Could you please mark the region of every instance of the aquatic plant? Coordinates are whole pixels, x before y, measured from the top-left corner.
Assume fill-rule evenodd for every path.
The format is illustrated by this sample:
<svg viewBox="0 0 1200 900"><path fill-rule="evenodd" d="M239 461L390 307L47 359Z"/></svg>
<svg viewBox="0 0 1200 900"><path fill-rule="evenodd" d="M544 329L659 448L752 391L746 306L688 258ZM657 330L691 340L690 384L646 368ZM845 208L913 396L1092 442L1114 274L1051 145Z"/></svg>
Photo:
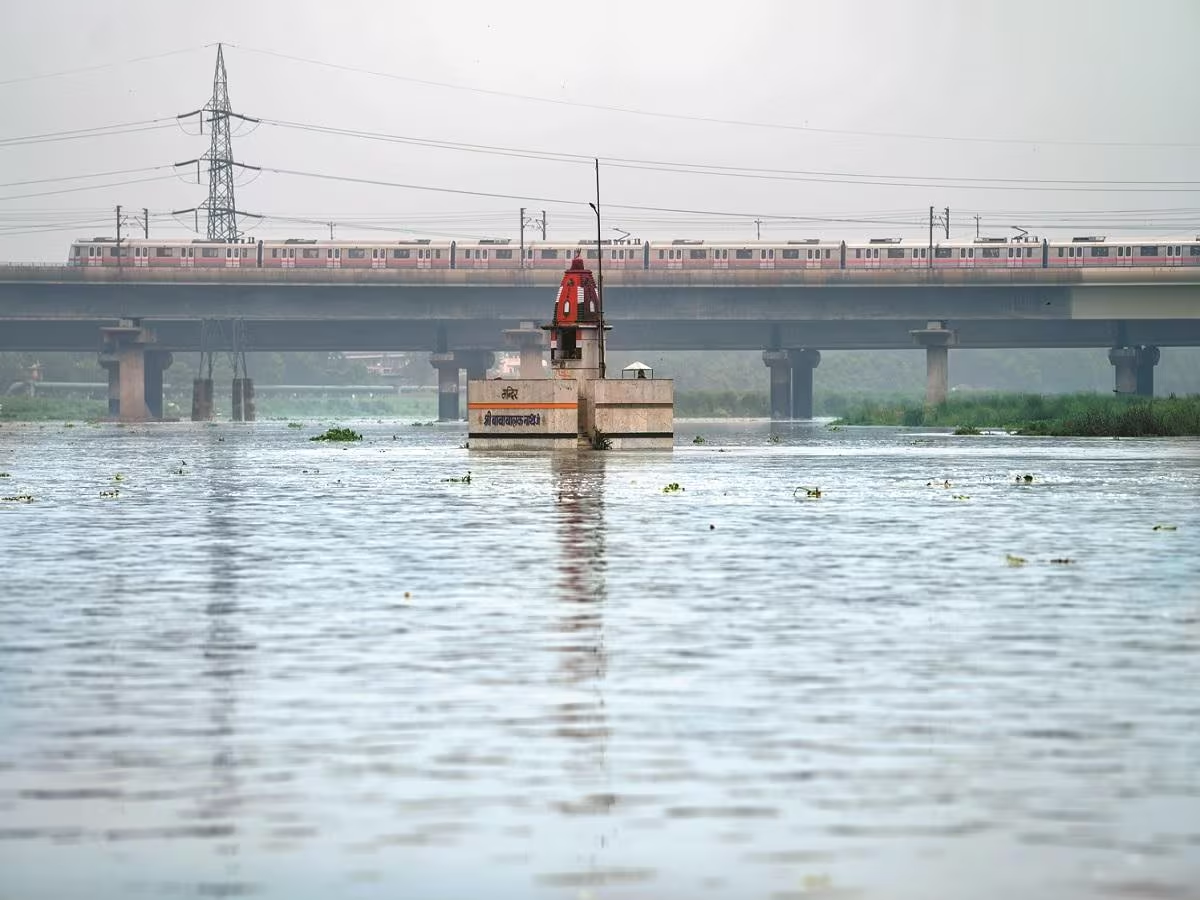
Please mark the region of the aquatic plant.
<svg viewBox="0 0 1200 900"><path fill-rule="evenodd" d="M0 478L7 478L11 477L9 473L5 472L0 472Z"/></svg>
<svg viewBox="0 0 1200 900"><path fill-rule="evenodd" d="M99 494L100 498L105 499L114 499L119 497L120 493L118 489L100 491Z"/></svg>
<svg viewBox="0 0 1200 900"><path fill-rule="evenodd" d="M706 443L706 439L701 435L696 435L693 439L692 444L702 444Z"/></svg>
<svg viewBox="0 0 1200 900"><path fill-rule="evenodd" d="M1023 566L1027 563L1027 559L1011 554L1006 554L1006 564L1012 567L1018 567Z"/></svg>
<svg viewBox="0 0 1200 900"><path fill-rule="evenodd" d="M593 450L602 451L607 451L612 449L612 440L599 430L595 430L592 434L590 440L590 445Z"/></svg>
<svg viewBox="0 0 1200 900"><path fill-rule="evenodd" d="M454 477L443 479L443 483L455 483L470 484L472 480L471 472L469 470L463 477Z"/></svg>
<svg viewBox="0 0 1200 900"><path fill-rule="evenodd" d="M799 500L802 491L804 499L818 499L822 497L822 490L818 487L797 486L793 492L793 497Z"/></svg>
<svg viewBox="0 0 1200 900"><path fill-rule="evenodd" d="M308 439L312 441L347 442L358 441L362 440L362 435L348 428L331 428L322 434Z"/></svg>
<svg viewBox="0 0 1200 900"><path fill-rule="evenodd" d="M979 429L969 425L962 425L955 428L953 434L957 436L977 436L983 434Z"/></svg>
<svg viewBox="0 0 1200 900"><path fill-rule="evenodd" d="M767 442L771 444L779 444L781 441L781 435L774 433L770 433L767 438Z"/></svg>
<svg viewBox="0 0 1200 900"><path fill-rule="evenodd" d="M1020 484L1028 484L1033 483L1034 479L1033 474L1015 475L1015 483Z"/></svg>
<svg viewBox="0 0 1200 900"><path fill-rule="evenodd" d="M8 496L0 498L5 502L24 502L26 503L33 502L34 498L32 495L26 494L22 494L20 495Z"/></svg>
<svg viewBox="0 0 1200 900"><path fill-rule="evenodd" d="M299 429L303 427L302 423L296 422L288 422L286 426L290 429Z"/></svg>
<svg viewBox="0 0 1200 900"><path fill-rule="evenodd" d="M665 493L675 493L684 491L684 488L679 483L673 482L663 487L662 492Z"/></svg>
<svg viewBox="0 0 1200 900"><path fill-rule="evenodd" d="M1075 560L1065 557L1060 558L1052 558L1048 560L1049 563L1054 564L1058 564L1062 565L1073 564Z"/></svg>
<svg viewBox="0 0 1200 900"><path fill-rule="evenodd" d="M1152 530L1157 531L1177 531L1177 525L1164 524L1155 524Z"/></svg>
<svg viewBox="0 0 1200 900"><path fill-rule="evenodd" d="M953 500L970 500L970 495L959 495L953 495Z"/></svg>

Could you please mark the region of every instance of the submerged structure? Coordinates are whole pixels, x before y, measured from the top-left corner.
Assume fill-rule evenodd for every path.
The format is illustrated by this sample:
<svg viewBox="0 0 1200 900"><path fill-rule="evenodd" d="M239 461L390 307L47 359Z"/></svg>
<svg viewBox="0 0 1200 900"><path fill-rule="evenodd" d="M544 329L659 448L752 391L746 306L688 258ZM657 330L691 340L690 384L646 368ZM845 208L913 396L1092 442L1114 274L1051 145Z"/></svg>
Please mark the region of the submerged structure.
<svg viewBox="0 0 1200 900"><path fill-rule="evenodd" d="M549 336L550 378L524 377L516 379L473 380L468 382L469 441L472 450L585 449L671 449L673 445L673 380L645 377L648 368L636 370L634 378L606 379L605 374L605 331L601 298L593 275L578 255L563 275L550 324L541 327ZM522 354L522 376L533 373L525 369L528 346Z"/></svg>

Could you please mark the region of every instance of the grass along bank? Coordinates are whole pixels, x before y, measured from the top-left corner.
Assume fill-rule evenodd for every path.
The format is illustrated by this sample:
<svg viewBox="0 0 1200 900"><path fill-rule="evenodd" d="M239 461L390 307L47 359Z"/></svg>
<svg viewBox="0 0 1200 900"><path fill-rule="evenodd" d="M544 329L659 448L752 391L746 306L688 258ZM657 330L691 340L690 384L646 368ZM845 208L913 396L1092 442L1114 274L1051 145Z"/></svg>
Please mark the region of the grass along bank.
<svg viewBox="0 0 1200 900"><path fill-rule="evenodd" d="M936 406L894 401L865 401L849 409L837 423L849 425L929 426L968 429L1001 429L1030 435L1139 437L1146 436L1183 436L1200 435L1200 396L1155 399L1094 394L1053 395L1023 394L978 394L952 398Z"/></svg>

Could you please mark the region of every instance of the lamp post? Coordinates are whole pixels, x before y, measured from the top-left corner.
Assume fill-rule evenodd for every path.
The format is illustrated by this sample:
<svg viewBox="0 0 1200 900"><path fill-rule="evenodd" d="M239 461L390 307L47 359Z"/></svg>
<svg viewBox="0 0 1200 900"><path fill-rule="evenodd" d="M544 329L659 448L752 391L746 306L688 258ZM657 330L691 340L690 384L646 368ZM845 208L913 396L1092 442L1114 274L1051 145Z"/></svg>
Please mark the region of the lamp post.
<svg viewBox="0 0 1200 900"><path fill-rule="evenodd" d="M603 260L601 236L600 187L598 157L595 160L596 201L588 203L596 217L597 276L598 309L599 319L599 336L598 340L599 358L598 374L600 379L604 379L606 375L605 330L603 298Z"/></svg>

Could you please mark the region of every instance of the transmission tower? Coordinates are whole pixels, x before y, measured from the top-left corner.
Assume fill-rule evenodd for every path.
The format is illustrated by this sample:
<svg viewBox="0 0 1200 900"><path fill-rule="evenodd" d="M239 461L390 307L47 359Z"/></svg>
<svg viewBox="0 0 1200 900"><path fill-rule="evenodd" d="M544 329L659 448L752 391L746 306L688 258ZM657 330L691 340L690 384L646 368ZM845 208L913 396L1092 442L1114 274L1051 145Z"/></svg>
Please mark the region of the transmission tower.
<svg viewBox="0 0 1200 900"><path fill-rule="evenodd" d="M218 42L212 97L208 104L199 110L181 115L180 119L199 116L201 133L207 120L210 126L210 149L203 157L175 164L181 166L196 164L199 177L199 162L207 160L209 179L208 198L201 207L173 211L177 213L205 211L207 218L207 240L237 243L242 238L238 226L238 217L252 214L237 210L234 191L234 167L258 171L258 167L247 166L233 160L230 122L233 118L256 124L259 120L233 112L230 107L227 76L223 56L223 45Z"/></svg>

